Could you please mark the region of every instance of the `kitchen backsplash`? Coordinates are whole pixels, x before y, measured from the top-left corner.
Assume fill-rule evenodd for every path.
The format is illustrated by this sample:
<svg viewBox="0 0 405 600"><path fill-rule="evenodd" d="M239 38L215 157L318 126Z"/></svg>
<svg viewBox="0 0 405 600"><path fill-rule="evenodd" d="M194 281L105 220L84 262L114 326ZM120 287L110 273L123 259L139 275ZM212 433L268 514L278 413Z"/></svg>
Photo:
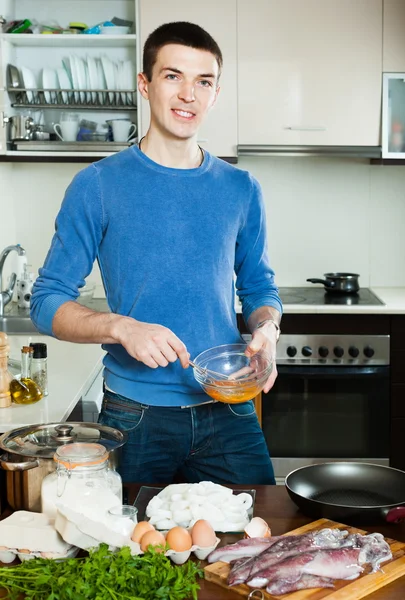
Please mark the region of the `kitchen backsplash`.
<svg viewBox="0 0 405 600"><path fill-rule="evenodd" d="M361 286L405 286L405 168L400 166L370 166L367 161L331 158L303 157L240 158L238 167L249 170L261 182L267 211L269 250L279 286L306 285L307 277L317 277L328 271L349 271L359 273ZM0 248L19 241L26 249L29 262L35 272L43 263L54 229L54 220L67 186L76 172L84 168L84 164L4 163L0 165ZM99 272L96 266L89 279L101 283Z"/></svg>

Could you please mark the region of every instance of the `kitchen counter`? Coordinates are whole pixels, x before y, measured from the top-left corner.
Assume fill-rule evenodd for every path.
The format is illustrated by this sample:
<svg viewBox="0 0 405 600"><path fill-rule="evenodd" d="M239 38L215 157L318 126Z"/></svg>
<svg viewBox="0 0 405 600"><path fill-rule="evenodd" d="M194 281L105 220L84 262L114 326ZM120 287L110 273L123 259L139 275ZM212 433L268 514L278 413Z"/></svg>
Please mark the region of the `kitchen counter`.
<svg viewBox="0 0 405 600"><path fill-rule="evenodd" d="M256 492L254 515L260 516L268 522L274 535L280 535L316 520L302 514L291 500L284 486L255 486ZM201 589L198 593L198 600L241 600L242 596L231 589L227 590L212 582L200 580ZM367 596L367 600L403 600L405 596L405 575L377 591ZM381 521L367 524L358 524L359 528L372 532L379 532L390 538L405 542L405 524L385 524ZM140 484L131 484L127 486L129 503L133 503L140 488ZM220 546L237 541L242 536L229 534L219 534L221 541ZM246 489L246 485L242 486L234 485L232 489ZM201 565L205 566L207 563L203 561ZM351 524L355 526L356 522Z"/></svg>
<svg viewBox="0 0 405 600"><path fill-rule="evenodd" d="M0 433L16 428L32 424L43 423L62 422L66 420L78 402L87 392L102 368L102 360L105 353L98 344L76 344L57 340L48 336L9 335L10 357L19 360L21 347L32 342L45 342L48 347L48 379L49 395L34 404L28 405L18 405L13 403L11 407L0 409Z"/></svg>
<svg viewBox="0 0 405 600"><path fill-rule="evenodd" d="M377 287L369 289L385 304L381 305L364 306L352 305L345 306L339 305L318 305L288 304L284 304L284 314L380 314L405 314L405 287L391 287L389 288ZM241 314L241 306L237 300L236 305L236 311Z"/></svg>

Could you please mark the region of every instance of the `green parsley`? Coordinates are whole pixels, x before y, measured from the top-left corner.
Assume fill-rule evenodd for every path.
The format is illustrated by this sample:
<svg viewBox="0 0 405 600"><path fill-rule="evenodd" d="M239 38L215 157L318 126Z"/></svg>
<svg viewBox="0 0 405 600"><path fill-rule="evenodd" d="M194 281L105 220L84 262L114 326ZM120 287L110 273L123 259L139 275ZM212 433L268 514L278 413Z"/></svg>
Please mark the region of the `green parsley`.
<svg viewBox="0 0 405 600"><path fill-rule="evenodd" d="M22 596L32 600L181 600L190 599L197 600L197 592L200 588L196 577L204 577L199 565L190 560L181 566L173 565L169 558L151 548L144 555L132 556L128 547L124 547L115 553L108 550L107 545L103 544L83 558L72 558L61 562L40 558L26 561L17 566L0 568L0 589L5 590L7 595L1 597L11 600L16 600Z"/></svg>

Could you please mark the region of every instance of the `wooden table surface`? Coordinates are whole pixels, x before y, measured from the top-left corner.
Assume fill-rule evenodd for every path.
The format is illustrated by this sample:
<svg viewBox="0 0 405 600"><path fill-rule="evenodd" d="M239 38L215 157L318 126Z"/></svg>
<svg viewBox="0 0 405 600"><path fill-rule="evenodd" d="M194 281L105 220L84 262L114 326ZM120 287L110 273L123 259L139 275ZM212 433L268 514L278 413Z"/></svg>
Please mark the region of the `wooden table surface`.
<svg viewBox="0 0 405 600"><path fill-rule="evenodd" d="M302 514L289 497L284 486L254 486L256 490L256 497L254 511L254 516L260 516L268 522L274 535L280 535L316 520ZM390 538L405 542L405 524L386 524L382 521L366 523L351 523L351 525L372 532L379 532ZM242 596L231 590L227 590L211 582L200 580L201 588L198 595L199 600L241 600ZM368 596L366 600L405 600L405 575ZM241 535L219 534L221 541L219 546L234 542L241 538ZM129 484L128 489L128 501L132 504L140 488L140 484ZM230 486L234 489L246 489L251 486L235 486ZM204 567L208 563L203 562Z"/></svg>

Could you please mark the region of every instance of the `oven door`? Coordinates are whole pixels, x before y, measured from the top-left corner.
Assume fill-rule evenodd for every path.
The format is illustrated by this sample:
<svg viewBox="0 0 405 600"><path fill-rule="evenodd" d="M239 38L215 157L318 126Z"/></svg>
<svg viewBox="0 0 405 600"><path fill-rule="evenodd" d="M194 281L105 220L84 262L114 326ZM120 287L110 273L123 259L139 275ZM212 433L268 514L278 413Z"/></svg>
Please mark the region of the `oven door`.
<svg viewBox="0 0 405 600"><path fill-rule="evenodd" d="M279 365L278 369L279 375L271 391L262 398L262 427L273 463L277 482L296 468L309 464L334 460L357 460L389 465L389 426L390 421L389 392L389 366L354 367Z"/></svg>

